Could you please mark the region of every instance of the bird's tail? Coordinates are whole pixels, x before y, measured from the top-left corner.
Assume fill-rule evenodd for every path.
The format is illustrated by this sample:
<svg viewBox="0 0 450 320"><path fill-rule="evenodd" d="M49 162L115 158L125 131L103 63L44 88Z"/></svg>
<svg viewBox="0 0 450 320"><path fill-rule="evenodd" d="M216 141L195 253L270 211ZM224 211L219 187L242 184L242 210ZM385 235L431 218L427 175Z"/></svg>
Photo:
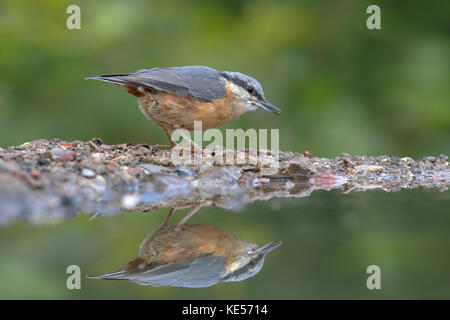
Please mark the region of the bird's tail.
<svg viewBox="0 0 450 320"><path fill-rule="evenodd" d="M140 97L144 95L144 91L139 88L143 85L138 82L133 78L125 74L119 75L104 75L96 77L88 77L84 80L97 80L112 83L117 86L124 88L127 92L137 97Z"/></svg>
<svg viewBox="0 0 450 320"><path fill-rule="evenodd" d="M95 276L87 276L87 278L92 279L114 280L123 280L127 279L127 275L131 274L130 273L129 271L118 271L120 272L115 272L103 275Z"/></svg>
<svg viewBox="0 0 450 320"><path fill-rule="evenodd" d="M108 82L118 84L128 85L133 84L125 78L128 76L125 74L119 74L117 75L105 75L94 77L88 77L84 79L87 80L96 80Z"/></svg>
<svg viewBox="0 0 450 320"><path fill-rule="evenodd" d="M96 276L87 276L87 278L94 279L118 280L125 280L132 274L137 270L140 264L145 262L144 258L138 257L137 258L129 262L124 266L120 268L115 271L108 274Z"/></svg>

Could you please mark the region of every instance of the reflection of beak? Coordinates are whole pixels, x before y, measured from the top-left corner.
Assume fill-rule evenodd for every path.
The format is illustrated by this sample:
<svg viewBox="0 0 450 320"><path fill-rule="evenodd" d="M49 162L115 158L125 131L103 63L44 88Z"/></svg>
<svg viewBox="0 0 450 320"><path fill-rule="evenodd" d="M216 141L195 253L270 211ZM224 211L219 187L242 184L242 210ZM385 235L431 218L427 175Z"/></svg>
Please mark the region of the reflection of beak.
<svg viewBox="0 0 450 320"><path fill-rule="evenodd" d="M257 249L256 252L258 254L264 254L264 255L272 251L282 244L282 241L278 240L280 241L274 241L267 244Z"/></svg>
<svg viewBox="0 0 450 320"><path fill-rule="evenodd" d="M259 107L267 111L269 111L275 114L279 115L281 114L281 110L277 108L277 107L266 101L255 101L254 104Z"/></svg>

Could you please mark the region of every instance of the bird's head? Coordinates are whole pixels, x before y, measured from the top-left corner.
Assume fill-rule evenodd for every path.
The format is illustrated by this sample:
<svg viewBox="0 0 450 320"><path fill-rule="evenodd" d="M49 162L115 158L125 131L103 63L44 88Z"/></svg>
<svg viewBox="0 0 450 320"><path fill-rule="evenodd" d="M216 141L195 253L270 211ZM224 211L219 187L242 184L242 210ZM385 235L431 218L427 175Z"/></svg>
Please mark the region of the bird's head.
<svg viewBox="0 0 450 320"><path fill-rule="evenodd" d="M249 110L254 110L260 108L273 113L279 115L281 114L281 110L267 101L265 99L263 90L259 82L255 79L239 72L234 72L224 71L220 73L231 85L231 89L233 93L241 99L241 100Z"/></svg>
<svg viewBox="0 0 450 320"><path fill-rule="evenodd" d="M264 263L265 257L268 253L272 251L281 245L282 241L274 241L260 247L255 244L249 243L246 247L241 253L242 254L236 256L230 267L224 275L222 275L222 281L241 281L253 276L257 274L261 269Z"/></svg>

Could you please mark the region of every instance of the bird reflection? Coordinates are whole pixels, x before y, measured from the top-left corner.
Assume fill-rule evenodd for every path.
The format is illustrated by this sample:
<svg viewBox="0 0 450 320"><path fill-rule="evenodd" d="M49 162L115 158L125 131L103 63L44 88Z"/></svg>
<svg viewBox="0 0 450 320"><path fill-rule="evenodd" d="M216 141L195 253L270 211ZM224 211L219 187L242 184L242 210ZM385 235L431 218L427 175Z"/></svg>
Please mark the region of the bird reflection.
<svg viewBox="0 0 450 320"><path fill-rule="evenodd" d="M89 278L115 280L128 280L146 286L204 287L211 286L222 281L242 281L257 274L262 268L266 254L278 247L282 241L274 241L262 246L247 242L238 236L228 232L214 225L204 224L180 224L168 225L169 215L165 222L142 242L140 246L138 257L112 273Z"/></svg>

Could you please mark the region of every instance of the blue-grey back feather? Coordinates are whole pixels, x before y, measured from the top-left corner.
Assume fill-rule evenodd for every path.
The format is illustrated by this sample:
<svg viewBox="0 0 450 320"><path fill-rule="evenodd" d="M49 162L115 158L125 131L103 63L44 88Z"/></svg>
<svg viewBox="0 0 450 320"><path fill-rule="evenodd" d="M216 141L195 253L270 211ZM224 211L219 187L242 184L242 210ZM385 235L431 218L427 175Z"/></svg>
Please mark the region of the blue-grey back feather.
<svg viewBox="0 0 450 320"><path fill-rule="evenodd" d="M125 271L121 271L114 273L90 278L114 280L129 280L145 286L163 286L186 287L206 287L211 286L221 281L221 274L225 269L225 261L222 257L211 255L208 255L195 259L191 262L184 260L174 263L162 265L145 270Z"/></svg>
<svg viewBox="0 0 450 320"><path fill-rule="evenodd" d="M143 69L128 74L118 75L106 75L98 77L91 77L86 79L93 79L145 87L175 94L182 96L192 96L207 101L212 101L223 97L225 92L224 84L221 80L221 73L214 69L204 66L184 66L186 67L158 68Z"/></svg>

